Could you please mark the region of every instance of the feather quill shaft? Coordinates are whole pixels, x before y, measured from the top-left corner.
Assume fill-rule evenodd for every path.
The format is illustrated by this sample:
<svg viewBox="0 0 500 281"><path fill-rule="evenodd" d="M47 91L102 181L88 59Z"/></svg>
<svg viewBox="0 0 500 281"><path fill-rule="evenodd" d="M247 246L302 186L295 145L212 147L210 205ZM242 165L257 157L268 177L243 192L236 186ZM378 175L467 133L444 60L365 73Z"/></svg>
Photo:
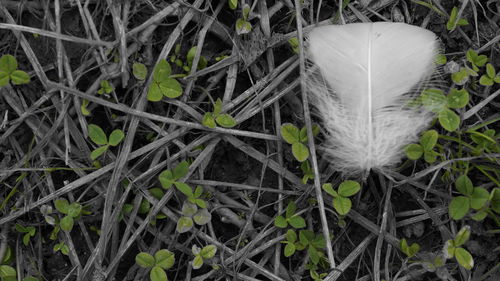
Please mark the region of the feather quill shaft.
<svg viewBox="0 0 500 281"><path fill-rule="evenodd" d="M427 30L407 24L378 22L323 26L313 29L308 38L308 58L312 65L308 70L307 81L312 100L318 114L322 118L327 136L325 145L326 151L334 167L347 174L365 173L371 169L390 166L400 162L404 146L416 139L418 135L429 123L431 115L421 108L409 107L408 103L434 72L434 61L438 46L436 35Z"/></svg>

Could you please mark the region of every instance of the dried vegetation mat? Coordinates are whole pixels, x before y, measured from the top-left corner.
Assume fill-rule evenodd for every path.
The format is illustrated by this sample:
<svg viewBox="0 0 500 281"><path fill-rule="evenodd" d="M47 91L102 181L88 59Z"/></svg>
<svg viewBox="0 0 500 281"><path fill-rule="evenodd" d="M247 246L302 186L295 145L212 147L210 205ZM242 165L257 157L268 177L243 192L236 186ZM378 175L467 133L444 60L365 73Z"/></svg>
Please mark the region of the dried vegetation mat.
<svg viewBox="0 0 500 281"><path fill-rule="evenodd" d="M499 140L500 2L492 0L394 1L207 0L179 1L142 0L6 0L0 1L0 256L0 280L152 280L366 280L499 280L500 190ZM429 29L439 35L443 49L436 62L442 66L443 88L424 90L420 102L436 109L436 120L417 142L405 148L406 157L398 167L371 173L365 180L347 179L331 169L321 150L324 139L320 122L309 113L308 98L300 89L300 58L304 49L301 39L316 25L370 21L404 22Z"/></svg>

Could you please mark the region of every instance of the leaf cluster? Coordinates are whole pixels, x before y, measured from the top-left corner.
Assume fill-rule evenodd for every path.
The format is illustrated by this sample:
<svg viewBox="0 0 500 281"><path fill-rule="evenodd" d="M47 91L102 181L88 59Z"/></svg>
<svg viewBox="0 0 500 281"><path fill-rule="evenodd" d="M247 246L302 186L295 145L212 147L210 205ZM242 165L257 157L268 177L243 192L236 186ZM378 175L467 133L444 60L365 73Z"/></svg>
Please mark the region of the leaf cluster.
<svg viewBox="0 0 500 281"><path fill-rule="evenodd" d="M175 262L175 254L170 251L165 249L161 249L154 254L154 256L146 252L142 252L136 255L135 260L138 265L143 268L150 269L149 275L151 281L167 281L168 279L165 271L173 266Z"/></svg>
<svg viewBox="0 0 500 281"><path fill-rule="evenodd" d="M333 203L332 201L333 206L339 215L345 216L350 210L352 206L352 201L348 198L358 193L361 187L359 183L351 180L348 180L343 182L339 185L338 190L334 190L332 184L329 183L323 184L322 188L329 194L333 197Z"/></svg>
<svg viewBox="0 0 500 281"><path fill-rule="evenodd" d="M99 145L99 147L92 151L90 156L93 161L106 152L109 148L109 146L118 146L121 142L125 136L123 131L119 129L114 129L109 136L109 140L102 128L97 125L93 124L88 124L88 134L90 138L95 144Z"/></svg>
<svg viewBox="0 0 500 281"><path fill-rule="evenodd" d="M206 260L210 259L214 257L217 251L217 249L215 245L210 244L200 249L198 246L194 245L192 247L192 252L194 256L194 258L192 262L192 266L194 270L201 268L203 265L205 260Z"/></svg>
<svg viewBox="0 0 500 281"><path fill-rule="evenodd" d="M26 84L30 82L30 76L26 72L17 69L18 65L16 58L13 56L8 54L4 54L0 59L0 87L6 86L10 82L16 85Z"/></svg>
<svg viewBox="0 0 500 281"><path fill-rule="evenodd" d="M218 125L227 128L231 128L237 125L237 123L235 119L229 114L225 113L221 113L222 111L222 107L223 105L221 99L218 98L215 103L214 105L213 112L206 112L203 117L201 123L206 127L210 128L214 128Z"/></svg>
<svg viewBox="0 0 500 281"><path fill-rule="evenodd" d="M454 239L448 240L445 244L443 249L444 255L446 259L455 258L460 265L466 269L470 270L474 265L474 261L472 255L465 249L461 246L466 243L469 239L470 235L470 226L464 226L457 234Z"/></svg>
<svg viewBox="0 0 500 281"><path fill-rule="evenodd" d="M309 150L306 145L308 141L307 130L305 126L300 130L294 125L290 123L286 123L281 126L281 135L284 140L288 143L292 145L292 153L296 160L302 162L306 160L309 156ZM318 135L320 131L320 127L314 124L312 129L314 137Z"/></svg>

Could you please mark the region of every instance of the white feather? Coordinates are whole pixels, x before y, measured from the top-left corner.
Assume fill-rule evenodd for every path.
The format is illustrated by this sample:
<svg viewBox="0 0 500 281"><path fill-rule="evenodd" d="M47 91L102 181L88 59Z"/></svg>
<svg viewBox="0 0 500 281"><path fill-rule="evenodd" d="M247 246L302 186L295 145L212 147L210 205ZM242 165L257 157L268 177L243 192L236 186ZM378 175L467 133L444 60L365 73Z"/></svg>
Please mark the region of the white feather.
<svg viewBox="0 0 500 281"><path fill-rule="evenodd" d="M308 59L314 65L308 70L307 81L313 104L323 120L323 126L327 134L325 146L333 166L346 174L354 174L365 173L370 170L394 165L400 161L403 153L404 146L416 140L418 135L429 123L431 115L420 108L411 108L407 106L409 100L415 97L416 90L434 73L434 62L438 47L437 39L434 33L418 27L401 23L378 23L359 23L318 27L312 30L308 38Z"/></svg>

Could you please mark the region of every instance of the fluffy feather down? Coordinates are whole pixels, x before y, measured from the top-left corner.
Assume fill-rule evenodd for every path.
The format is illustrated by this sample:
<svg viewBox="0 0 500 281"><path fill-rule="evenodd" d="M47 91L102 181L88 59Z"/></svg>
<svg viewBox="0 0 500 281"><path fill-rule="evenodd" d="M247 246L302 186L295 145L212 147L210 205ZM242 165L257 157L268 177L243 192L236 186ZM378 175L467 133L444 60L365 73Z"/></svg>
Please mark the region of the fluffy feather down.
<svg viewBox="0 0 500 281"><path fill-rule="evenodd" d="M318 27L311 31L308 38L308 58L312 65L308 72L307 81L313 104L323 121L327 135L325 147L334 167L346 174L356 174L365 173L371 169L390 166L399 162L403 152L403 147L416 139L418 135L429 123L431 116L420 108L411 108L407 106L409 100L415 97L416 90L434 73L434 61L438 46L437 39L433 32L407 24L378 22L376 23L359 23Z"/></svg>

